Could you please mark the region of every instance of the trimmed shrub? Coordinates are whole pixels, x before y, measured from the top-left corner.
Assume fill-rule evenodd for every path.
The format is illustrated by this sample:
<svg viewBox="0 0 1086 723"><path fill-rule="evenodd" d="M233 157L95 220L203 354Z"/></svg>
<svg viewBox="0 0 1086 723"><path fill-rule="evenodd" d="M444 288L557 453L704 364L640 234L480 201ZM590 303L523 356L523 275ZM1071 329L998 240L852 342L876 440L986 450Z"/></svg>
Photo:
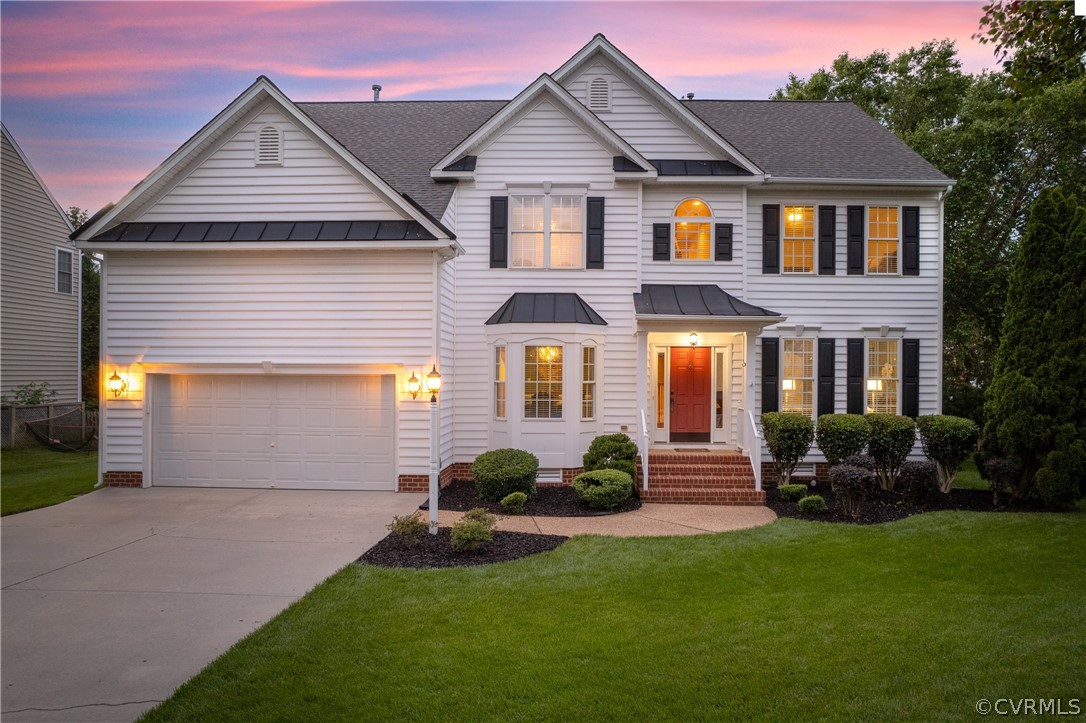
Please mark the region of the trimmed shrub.
<svg viewBox="0 0 1086 723"><path fill-rule="evenodd" d="M808 514L823 514L827 512L827 506L823 497L819 495L806 496L799 500L798 504L800 510Z"/></svg>
<svg viewBox="0 0 1086 723"><path fill-rule="evenodd" d="M861 455L853 455L846 458L841 461L841 464L851 466L858 467L865 469L874 473L875 469L875 462L873 458L867 455L859 454Z"/></svg>
<svg viewBox="0 0 1086 723"><path fill-rule="evenodd" d="M580 499L594 509L613 509L632 496L633 492L633 482L630 475L622 471L611 469L601 469L583 473L575 477L572 484L574 490Z"/></svg>
<svg viewBox="0 0 1086 723"><path fill-rule="evenodd" d="M1020 471L1018 466L1013 461L1003 458L995 457L985 454L986 458L981 461L981 455L977 454L978 468L984 478L988 481L993 497L993 506L999 506L999 494L1009 488L1013 488L1019 476Z"/></svg>
<svg viewBox="0 0 1086 723"><path fill-rule="evenodd" d="M410 515L395 516L392 521L386 526L390 533L410 545L414 545L418 543L419 539L428 529L428 523L415 514Z"/></svg>
<svg viewBox="0 0 1086 723"><path fill-rule="evenodd" d="M503 498L500 503L502 507L512 514L522 514L528 499L527 495L522 492L514 492Z"/></svg>
<svg viewBox="0 0 1086 723"><path fill-rule="evenodd" d="M857 518L863 501L873 489L875 477L873 472L864 468L847 465L838 465L830 469L831 487L846 514L853 518Z"/></svg>
<svg viewBox="0 0 1086 723"><path fill-rule="evenodd" d="M811 418L801 414L770 412L761 415L766 443L774 461L774 465L781 485L788 485L795 468L805 457L809 451L814 438L814 425Z"/></svg>
<svg viewBox="0 0 1086 723"><path fill-rule="evenodd" d="M540 462L534 454L521 450L504 448L483 453L476 458L472 465L472 472L480 498L492 502L498 502L513 492L522 491L530 498L534 497L536 492L536 476Z"/></svg>
<svg viewBox="0 0 1086 723"><path fill-rule="evenodd" d="M941 490L945 493L949 493L956 475L962 464L975 450L980 431L978 425L971 420L947 415L920 416L916 421L925 455L937 465L938 480Z"/></svg>
<svg viewBox="0 0 1086 723"><path fill-rule="evenodd" d="M902 465L898 478L898 487L914 501L921 502L929 499L935 495L940 489L937 467L933 462L925 461L908 461Z"/></svg>
<svg viewBox="0 0 1086 723"><path fill-rule="evenodd" d="M585 471L592 471L606 469L618 470L629 475L632 480L636 477L636 460L638 453L638 448L628 435L620 433L599 436L594 439L582 459Z"/></svg>
<svg viewBox="0 0 1086 723"><path fill-rule="evenodd" d="M867 446L870 434L870 424L860 414L824 414L818 418L816 433L816 443L830 465L834 466L842 463L845 458L861 454Z"/></svg>
<svg viewBox="0 0 1086 723"><path fill-rule="evenodd" d="M493 528L497 519L483 508L474 508L466 513L451 529L451 544L454 551L459 553L476 551L493 539Z"/></svg>
<svg viewBox="0 0 1086 723"><path fill-rule="evenodd" d="M1057 508L1071 508L1082 495L1079 482L1086 474L1086 443L1076 440L1064 450L1053 451L1046 456L1041 468L1037 473L1034 486L1046 505Z"/></svg>
<svg viewBox="0 0 1086 723"><path fill-rule="evenodd" d="M915 422L908 416L872 413L864 416L871 426L871 432L868 444L868 453L874 461L876 477L883 490L893 491L900 470L915 442Z"/></svg>
<svg viewBox="0 0 1086 723"><path fill-rule="evenodd" d="M807 486L803 484L790 484L777 487L780 498L786 501L796 501L805 496L808 490Z"/></svg>

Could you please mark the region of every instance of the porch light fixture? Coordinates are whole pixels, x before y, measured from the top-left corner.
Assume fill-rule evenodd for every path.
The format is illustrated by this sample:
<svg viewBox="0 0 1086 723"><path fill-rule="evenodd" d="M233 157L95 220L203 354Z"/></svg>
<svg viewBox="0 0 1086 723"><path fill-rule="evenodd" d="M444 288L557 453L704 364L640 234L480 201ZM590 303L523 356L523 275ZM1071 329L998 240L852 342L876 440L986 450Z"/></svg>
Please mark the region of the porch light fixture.
<svg viewBox="0 0 1086 723"><path fill-rule="evenodd" d="M691 332L688 337L690 346L695 348L699 342L699 338L697 332Z"/></svg>
<svg viewBox="0 0 1086 723"><path fill-rule="evenodd" d="M407 388L413 399L416 399L421 390L421 383L413 371L411 376L407 382Z"/></svg>
<svg viewBox="0 0 1086 723"><path fill-rule="evenodd" d="M881 379L871 379L867 381L867 390L871 392L879 392L883 391L883 383Z"/></svg>
<svg viewBox="0 0 1086 723"><path fill-rule="evenodd" d="M119 375L115 369L112 375L107 379L107 388L112 393L115 398L118 397L127 390L127 382Z"/></svg>
<svg viewBox="0 0 1086 723"><path fill-rule="evenodd" d="M782 382L782 389L785 391L796 391L796 379L784 379Z"/></svg>
<svg viewBox="0 0 1086 723"><path fill-rule="evenodd" d="M431 403L436 403L436 397L441 387L441 375L436 369L436 365L432 365L432 369L430 373L428 373L426 380L426 385L427 391L431 393Z"/></svg>

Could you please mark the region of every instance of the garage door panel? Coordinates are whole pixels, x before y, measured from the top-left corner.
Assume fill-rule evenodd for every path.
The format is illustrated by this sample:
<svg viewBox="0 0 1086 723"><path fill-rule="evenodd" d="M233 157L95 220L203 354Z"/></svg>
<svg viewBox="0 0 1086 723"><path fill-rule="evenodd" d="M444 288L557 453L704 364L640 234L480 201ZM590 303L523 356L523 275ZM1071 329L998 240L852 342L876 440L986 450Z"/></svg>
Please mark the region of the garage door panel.
<svg viewBox="0 0 1086 723"><path fill-rule="evenodd" d="M393 377L180 376L155 377L152 426L152 484L168 486L212 486L395 490L394 470L395 386Z"/></svg>

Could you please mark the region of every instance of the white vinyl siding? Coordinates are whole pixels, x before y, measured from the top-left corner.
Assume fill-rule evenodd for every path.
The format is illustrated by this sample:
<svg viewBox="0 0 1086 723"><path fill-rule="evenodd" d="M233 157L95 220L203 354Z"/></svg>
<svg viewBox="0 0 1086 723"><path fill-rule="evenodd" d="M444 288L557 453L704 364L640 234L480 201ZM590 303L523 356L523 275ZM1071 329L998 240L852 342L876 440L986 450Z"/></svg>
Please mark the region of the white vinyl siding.
<svg viewBox="0 0 1086 723"><path fill-rule="evenodd" d="M79 252L68 247L71 289L66 293L57 293L57 271L58 251L65 250L70 229L59 211L7 137L3 135L0 150L0 259L0 392L10 397L12 389L31 383L46 383L57 392L56 402L77 402L80 397L80 292Z"/></svg>
<svg viewBox="0 0 1086 723"><path fill-rule="evenodd" d="M354 173L306 131L292 122L281 112L266 106L197 161L191 170L142 213L134 212L132 220L151 222L184 221L358 220L383 220L404 218L403 213L392 208ZM281 132L282 156L280 164L262 165L254 163L255 144L262 129L272 125Z"/></svg>
<svg viewBox="0 0 1086 723"><path fill-rule="evenodd" d="M640 249L642 282L657 284L718 284L726 291L741 298L744 270L743 260L745 251L744 237L743 190L735 187L711 187L681 184L646 185L643 194L643 212L641 220L641 245ZM710 248L710 259L702 261L653 261L653 225L657 223L674 223L673 215L679 203L688 198L696 198L706 203L713 213L712 224L731 223L733 228L733 261L714 261L715 251ZM711 235L715 240L715 227Z"/></svg>

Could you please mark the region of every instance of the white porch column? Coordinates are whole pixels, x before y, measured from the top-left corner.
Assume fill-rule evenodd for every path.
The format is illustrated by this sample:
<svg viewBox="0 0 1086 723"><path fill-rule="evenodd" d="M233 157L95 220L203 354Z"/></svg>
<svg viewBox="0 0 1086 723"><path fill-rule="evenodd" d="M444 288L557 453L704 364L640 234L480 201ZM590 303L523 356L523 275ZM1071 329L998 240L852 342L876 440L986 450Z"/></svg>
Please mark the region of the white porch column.
<svg viewBox="0 0 1086 723"><path fill-rule="evenodd" d="M643 474L643 489L648 490L648 448L650 431L648 427L649 421L649 415L647 403L649 378L650 361L648 357L648 331L637 331L637 368L641 371L637 372L637 399L638 417L637 421L638 439L637 444L641 451Z"/></svg>

